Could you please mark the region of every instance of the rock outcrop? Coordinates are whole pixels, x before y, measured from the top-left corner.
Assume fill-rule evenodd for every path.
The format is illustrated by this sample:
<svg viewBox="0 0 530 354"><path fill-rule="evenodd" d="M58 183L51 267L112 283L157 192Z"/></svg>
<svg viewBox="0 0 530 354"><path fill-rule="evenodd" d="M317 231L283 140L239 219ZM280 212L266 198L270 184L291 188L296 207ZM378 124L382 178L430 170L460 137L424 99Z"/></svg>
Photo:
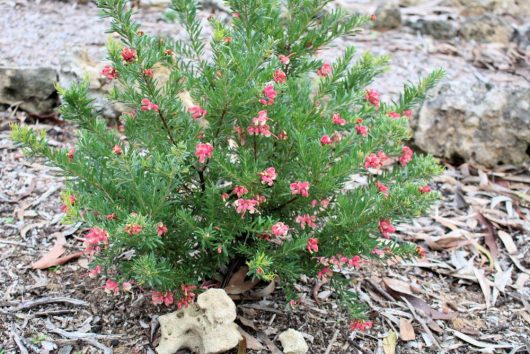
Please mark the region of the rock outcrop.
<svg viewBox="0 0 530 354"><path fill-rule="evenodd" d="M413 123L415 143L422 149L434 155L460 161L464 160L471 161L487 166L494 166L500 164L524 164L530 162L530 87L500 87L492 86L471 77L466 77L465 80L446 82L438 87L437 92L433 92L433 99L424 105Z"/></svg>
<svg viewBox="0 0 530 354"><path fill-rule="evenodd" d="M49 113L58 105L58 97L54 85L58 79L58 75L55 69L47 67L32 68L26 67L0 67L0 104L9 105L18 105L19 108L32 114L44 114Z"/></svg>

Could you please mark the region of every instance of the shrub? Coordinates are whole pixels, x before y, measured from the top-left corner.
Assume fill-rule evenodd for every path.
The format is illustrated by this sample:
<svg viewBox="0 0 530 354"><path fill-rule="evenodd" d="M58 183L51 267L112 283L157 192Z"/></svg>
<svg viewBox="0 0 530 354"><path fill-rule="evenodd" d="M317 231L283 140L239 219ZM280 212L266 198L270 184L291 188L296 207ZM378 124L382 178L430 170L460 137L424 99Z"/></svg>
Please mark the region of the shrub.
<svg viewBox="0 0 530 354"><path fill-rule="evenodd" d="M116 293L136 287L151 290L154 303L187 305L201 286L227 283L222 280L246 264L249 277L266 281L279 280L289 300L296 298L295 283L303 273L330 283L354 318L363 319L363 313L349 289L349 271L370 260L418 256L419 249L392 236L397 221L422 214L438 196L428 188L429 179L441 170L433 158L416 154L402 143L410 137L408 122L413 106L421 102L444 73L439 69L415 85L407 84L397 102L384 103L369 84L388 67L388 57L365 54L357 58L351 46L335 63L323 63L315 54L336 38L355 34L371 17L326 10L327 0L228 0L232 12L228 22L208 19L213 32L209 42L203 42L196 4L189 0L172 0L172 12L188 34L188 40L157 38L142 32L124 0L100 0L98 5L104 16L112 19L111 31L119 34L120 42L108 42L108 64L102 74L115 83L109 98L129 108L121 117L122 129L110 129L90 100L86 81L68 89L57 87L62 99L61 116L79 126L78 142L73 149L55 149L48 146L45 135L25 127L13 126L12 137L35 155L43 156L69 176L67 189L63 194L65 222L81 221L92 227L85 237L86 252L91 258L91 274L104 276L106 291ZM368 325L361 321L354 322L353 328L364 329Z"/></svg>

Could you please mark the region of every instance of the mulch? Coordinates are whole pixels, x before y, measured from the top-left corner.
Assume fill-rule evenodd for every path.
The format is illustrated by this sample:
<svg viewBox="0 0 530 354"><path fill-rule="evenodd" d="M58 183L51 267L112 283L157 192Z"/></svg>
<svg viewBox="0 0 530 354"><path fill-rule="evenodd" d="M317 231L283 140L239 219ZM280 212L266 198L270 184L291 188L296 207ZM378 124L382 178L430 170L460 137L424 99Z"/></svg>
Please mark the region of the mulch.
<svg viewBox="0 0 530 354"><path fill-rule="evenodd" d="M336 295L324 284L314 297L315 283L313 279L302 278L297 286L303 301L293 310L287 305L280 288L260 300L239 300L237 322L246 333L246 349L241 346L238 353L282 353L277 335L290 327L303 333L312 353L419 353L452 352L522 353L530 351L530 264L528 236L530 232L530 175L527 170L510 166L488 170L465 164L457 167L446 164L446 171L432 185L443 194L443 199L425 216L399 225L397 233L401 239L416 242L427 250L426 258L408 262L397 260L384 264L372 263L351 275L352 285L368 308L375 327L364 333L349 331L348 318L338 305ZM9 110L3 114L0 126L0 311L0 353L153 353L159 339L157 316L172 310L167 308L154 306L144 294L136 293L115 297L103 293L102 280L87 277L87 259L77 257L64 264L41 270L31 268L33 263L52 249L59 233L65 237L64 254L74 254L82 249L83 225L61 225L60 195L64 180L55 168L48 166L40 159L28 159L9 139L9 123L31 124L34 128L47 130L52 145L67 146L73 141L74 127L68 124L59 125L46 121L30 121L24 113Z"/></svg>

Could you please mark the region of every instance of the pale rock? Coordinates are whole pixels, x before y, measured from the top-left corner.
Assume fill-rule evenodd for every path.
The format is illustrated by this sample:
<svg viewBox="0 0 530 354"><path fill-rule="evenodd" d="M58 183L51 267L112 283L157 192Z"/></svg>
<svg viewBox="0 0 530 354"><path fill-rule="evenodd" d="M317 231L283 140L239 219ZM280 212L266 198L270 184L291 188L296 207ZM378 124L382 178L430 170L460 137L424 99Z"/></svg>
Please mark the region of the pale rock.
<svg viewBox="0 0 530 354"><path fill-rule="evenodd" d="M158 354L172 354L181 349L188 349L201 354L210 354L224 352L237 346L242 338L234 321L236 317L236 308L234 303L223 289L209 289L198 296L197 303L177 311L159 317L161 332L160 344L156 349Z"/></svg>
<svg viewBox="0 0 530 354"><path fill-rule="evenodd" d="M104 62L97 61L89 55L86 50L77 50L70 52L66 52L61 56L59 76L59 82L62 87L67 88L87 78L89 81L89 96L93 101L94 105L97 109L97 113L105 117L112 118L117 116L122 113L128 110L122 103L113 103L106 97L114 85L114 81L109 80L102 76L101 72L105 65Z"/></svg>
<svg viewBox="0 0 530 354"><path fill-rule="evenodd" d="M433 99L425 103L417 116L412 121L415 143L423 150L434 155L460 161L464 160L478 163L485 166L492 166L504 164L525 165L530 161L530 88L521 86L502 87L481 81L470 74L456 80L451 80L439 85L436 91L432 93Z"/></svg>
<svg viewBox="0 0 530 354"><path fill-rule="evenodd" d="M400 10L399 5L396 1L387 1L378 7L375 13L376 17L374 24L374 28L381 30L385 30L394 29L400 27L402 18Z"/></svg>
<svg viewBox="0 0 530 354"><path fill-rule="evenodd" d="M509 43L513 36L514 32L514 28L509 23L499 16L489 14L467 18L463 21L459 32L461 37L467 40L474 40L481 43L486 43L493 42L506 44Z"/></svg>
<svg viewBox="0 0 530 354"><path fill-rule="evenodd" d="M293 329L289 329L279 334L279 339L281 343L283 348L284 354L304 354L308 352L309 348L307 344L304 339L303 335L299 332Z"/></svg>
<svg viewBox="0 0 530 354"><path fill-rule="evenodd" d="M56 90L54 86L58 79L58 75L55 69L47 67L31 68L33 67L0 67L0 104L13 105L18 105L19 109L26 111L32 114L43 114L52 112L54 108L58 106L58 98Z"/></svg>

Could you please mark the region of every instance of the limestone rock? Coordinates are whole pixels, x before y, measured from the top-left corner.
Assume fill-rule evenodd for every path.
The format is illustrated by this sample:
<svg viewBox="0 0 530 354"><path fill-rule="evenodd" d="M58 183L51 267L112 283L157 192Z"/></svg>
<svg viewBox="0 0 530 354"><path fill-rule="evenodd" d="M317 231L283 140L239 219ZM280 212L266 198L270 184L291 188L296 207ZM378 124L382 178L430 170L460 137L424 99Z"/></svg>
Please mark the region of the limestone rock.
<svg viewBox="0 0 530 354"><path fill-rule="evenodd" d="M433 92L434 99L425 103L412 123L415 142L421 149L437 156L458 160L473 161L486 166L493 166L501 164L524 165L530 161L529 153L530 139L530 88L521 86L499 87L480 81L472 76L468 76L447 82L438 87L438 92Z"/></svg>
<svg viewBox="0 0 530 354"><path fill-rule="evenodd" d="M158 354L172 354L185 348L201 354L210 354L223 352L231 349L238 345L241 336L234 321L236 317L236 308L234 303L223 289L209 289L198 296L197 303L177 311L159 317L161 329L161 337L160 344L156 349Z"/></svg>
<svg viewBox="0 0 530 354"><path fill-rule="evenodd" d="M36 68L24 67L0 67L0 104L19 104L19 108L33 114L37 114L50 113L58 104L58 97L54 85L58 79L57 72L53 68L45 67Z"/></svg>
<svg viewBox="0 0 530 354"><path fill-rule="evenodd" d="M464 21L460 29L460 35L467 40L474 40L481 43L496 42L506 44L510 41L514 34L514 30L510 24L500 17L494 15L488 14L486 15L470 17Z"/></svg>
<svg viewBox="0 0 530 354"><path fill-rule="evenodd" d="M279 334L279 339L282 345L285 354L306 354L309 350L308 346L303 337L301 333L293 329L289 329Z"/></svg>
<svg viewBox="0 0 530 354"><path fill-rule="evenodd" d="M402 18L399 6L397 2L392 1L388 1L378 7L375 13L377 17L374 24L374 28L382 30L386 30L393 29L400 27Z"/></svg>

